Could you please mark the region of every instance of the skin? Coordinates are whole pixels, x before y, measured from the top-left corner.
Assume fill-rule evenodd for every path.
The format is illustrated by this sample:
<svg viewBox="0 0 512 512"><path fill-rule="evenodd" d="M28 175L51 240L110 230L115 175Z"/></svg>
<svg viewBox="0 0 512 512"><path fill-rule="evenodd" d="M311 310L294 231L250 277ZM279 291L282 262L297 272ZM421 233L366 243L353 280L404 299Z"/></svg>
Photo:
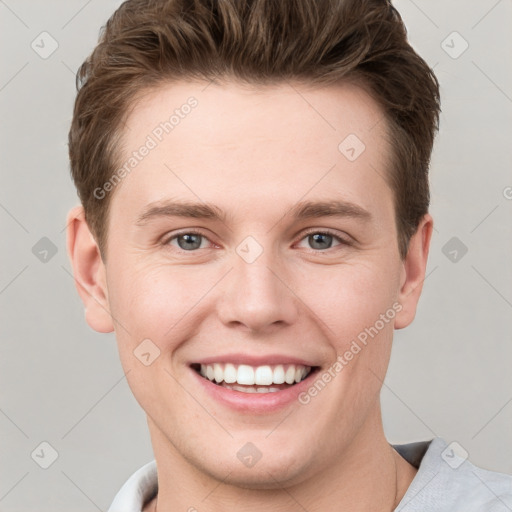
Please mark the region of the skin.
<svg viewBox="0 0 512 512"><path fill-rule="evenodd" d="M68 215L68 250L89 325L98 332L115 332L121 361L134 396L145 411L158 469L158 510L243 511L262 510L295 511L301 507L310 510L390 511L397 505L417 471L395 452L384 437L379 396L391 352L393 330L407 327L414 318L423 283L433 225L431 215L425 215L410 243L406 260L399 257L392 191L383 178L390 155L382 109L364 92L352 84L310 88L297 84L250 87L231 82L222 85L188 82L163 86L140 99L128 118L124 134L124 157L142 145L154 128L192 95L199 105L114 189L108 225L108 244L104 262L79 206ZM364 329L372 325L395 303L402 309L307 406L295 402L276 413L240 414L207 396L188 366L190 362L223 353L284 354L314 361L324 372ZM137 218L150 203L171 199L213 203L227 214L225 221L161 216L137 226ZM369 221L351 217L324 217L295 220L288 213L300 200L349 200L372 214ZM337 149L348 134L356 134L367 148L353 163ZM247 263L235 250L247 236L252 236L264 250L255 262ZM132 354L142 340L150 338L161 354L147 367ZM200 248L186 251L172 235L196 227L203 235ZM263 454L254 467L244 467L235 454L250 440ZM323 250L304 232L311 227L314 234L327 229L351 244L327 238ZM154 510L155 499L144 510Z"/></svg>

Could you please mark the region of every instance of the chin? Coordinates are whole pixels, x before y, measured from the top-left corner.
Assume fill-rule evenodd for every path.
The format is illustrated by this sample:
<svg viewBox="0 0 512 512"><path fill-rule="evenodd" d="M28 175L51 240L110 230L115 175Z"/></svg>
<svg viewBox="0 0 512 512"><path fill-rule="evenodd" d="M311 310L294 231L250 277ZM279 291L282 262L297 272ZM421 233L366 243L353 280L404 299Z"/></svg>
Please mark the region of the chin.
<svg viewBox="0 0 512 512"><path fill-rule="evenodd" d="M225 484L232 485L241 488L255 490L274 490L281 489L285 486L300 484L308 478L307 469L307 465L304 460L299 462L295 457L295 463L278 455L272 460L268 458L264 460L264 455L251 467L244 467L244 465L237 457L234 464L231 462L223 465L223 469L220 472L218 463L209 468L204 466L204 460L202 460L203 467L199 469L204 473L208 473L217 480L221 481Z"/></svg>

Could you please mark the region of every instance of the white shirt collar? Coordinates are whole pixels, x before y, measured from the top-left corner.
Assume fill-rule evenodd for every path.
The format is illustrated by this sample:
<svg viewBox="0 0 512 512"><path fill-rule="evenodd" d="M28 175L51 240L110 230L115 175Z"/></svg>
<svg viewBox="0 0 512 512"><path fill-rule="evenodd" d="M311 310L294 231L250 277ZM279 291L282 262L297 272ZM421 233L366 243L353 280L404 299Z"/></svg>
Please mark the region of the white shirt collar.
<svg viewBox="0 0 512 512"><path fill-rule="evenodd" d="M156 494L158 489L156 460L153 460L136 471L125 483L115 497L107 512L141 512L145 504L153 498Z"/></svg>

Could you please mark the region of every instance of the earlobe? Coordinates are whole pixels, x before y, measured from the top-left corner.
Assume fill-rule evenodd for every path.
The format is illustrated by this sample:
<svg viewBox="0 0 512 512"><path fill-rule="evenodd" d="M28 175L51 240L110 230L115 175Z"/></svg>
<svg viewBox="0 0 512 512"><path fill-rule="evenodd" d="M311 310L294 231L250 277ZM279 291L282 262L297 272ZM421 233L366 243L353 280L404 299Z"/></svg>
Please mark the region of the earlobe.
<svg viewBox="0 0 512 512"><path fill-rule="evenodd" d="M102 260L98 246L86 222L83 207L78 205L70 211L67 218L67 250L71 263L76 286L85 308L85 318L90 327L98 332L107 333L112 332L114 328L109 306L106 279L105 266Z"/></svg>
<svg viewBox="0 0 512 512"><path fill-rule="evenodd" d="M399 295L398 300L402 306L402 310L395 316L395 329L399 329L407 327L414 319L417 307L425 278L428 256L433 227L433 218L427 213L422 219L415 234L410 239L407 255L403 263Z"/></svg>

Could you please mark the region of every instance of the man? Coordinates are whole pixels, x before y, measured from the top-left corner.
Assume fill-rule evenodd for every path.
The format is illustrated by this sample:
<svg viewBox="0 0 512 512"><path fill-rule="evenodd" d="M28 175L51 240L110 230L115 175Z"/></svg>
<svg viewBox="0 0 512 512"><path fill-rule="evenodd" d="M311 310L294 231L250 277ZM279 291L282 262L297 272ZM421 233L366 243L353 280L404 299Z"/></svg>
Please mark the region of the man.
<svg viewBox="0 0 512 512"><path fill-rule="evenodd" d="M109 19L98 45L79 71L79 88L69 140L72 173L82 204L69 213L68 249L89 325L99 332L115 331L122 364L130 387L147 416L155 460L135 473L116 496L109 512L281 510L420 511L506 511L512 507L512 477L479 469L448 451L455 463L445 463L447 444L441 439L392 447L384 437L379 398L390 355L393 332L412 323L423 284L433 224L429 206L428 166L439 115L439 84L429 68L407 43L405 28L396 10L384 0L268 0L242 1L128 0Z"/></svg>

